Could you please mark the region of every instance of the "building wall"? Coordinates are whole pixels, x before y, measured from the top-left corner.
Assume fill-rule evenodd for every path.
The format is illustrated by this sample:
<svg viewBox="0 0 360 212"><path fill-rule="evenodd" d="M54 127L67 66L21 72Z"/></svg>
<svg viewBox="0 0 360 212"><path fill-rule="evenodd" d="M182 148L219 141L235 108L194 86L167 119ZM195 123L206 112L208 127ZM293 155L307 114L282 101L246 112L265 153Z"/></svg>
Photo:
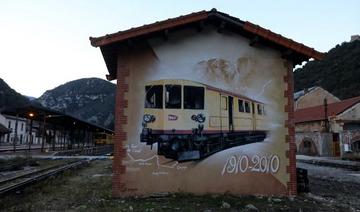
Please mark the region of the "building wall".
<svg viewBox="0 0 360 212"><path fill-rule="evenodd" d="M16 118L15 116L11 116L5 115L3 121L4 122L3 125L11 130L11 133L2 136L1 142L6 143L13 143L15 139L16 123ZM27 134L26 131L26 125L27 127L26 119L20 118L18 118L17 129L17 134L18 138L17 143L26 143Z"/></svg>
<svg viewBox="0 0 360 212"><path fill-rule="evenodd" d="M356 104L342 113L337 116L337 119L349 121L359 121L360 119L360 103L358 103Z"/></svg>
<svg viewBox="0 0 360 212"><path fill-rule="evenodd" d="M261 194L294 195L296 192L294 127L293 114L293 91L292 64L283 60L279 52L266 47L249 47L249 40L228 32L220 34L215 29L207 28L200 32L193 30L185 30L179 33L170 35L167 41L159 38L150 40L148 45L141 48L134 48L119 53L118 62L115 133L115 150L113 167L114 171L113 180L113 191L115 196L146 195L155 192L177 192L210 193ZM265 141L257 143L236 147L219 152L199 161L192 161L180 163L157 155L156 145L151 149L148 145L139 142L144 105L145 89L143 85L147 82L161 79L184 79L202 83L247 96L267 104L268 124L269 132ZM233 162L237 163L240 158L247 158L251 162L260 159L271 161L274 156L279 160L279 165L274 172L257 170L252 167L247 167L242 173Z"/></svg>
<svg viewBox="0 0 360 212"><path fill-rule="evenodd" d="M360 145L356 142L360 142L360 129L356 129L358 130L344 130L344 131L340 133L340 146L341 154L342 158L356 159L360 159Z"/></svg>
<svg viewBox="0 0 360 212"><path fill-rule="evenodd" d="M311 121L313 122L296 123L295 128L296 133L301 132L322 132L324 129L325 124L324 121Z"/></svg>
<svg viewBox="0 0 360 212"><path fill-rule="evenodd" d="M348 128L355 129L360 128L360 123L359 125L360 117L360 103L357 103L342 113L334 117L330 117L330 127L332 132L340 133L341 132L345 130L348 130Z"/></svg>
<svg viewBox="0 0 360 212"><path fill-rule="evenodd" d="M6 118L2 115L0 113L0 125L1 123L4 127L8 126L6 125L7 123L6 122ZM0 132L0 144L4 142L6 135L7 134L1 134Z"/></svg>
<svg viewBox="0 0 360 212"><path fill-rule="evenodd" d="M326 98L328 104L337 102L341 101L339 99L327 91L320 87L316 87L316 88L308 93L307 93L299 98L295 103L295 110L298 109L310 107L314 106L323 105L324 103L324 99Z"/></svg>

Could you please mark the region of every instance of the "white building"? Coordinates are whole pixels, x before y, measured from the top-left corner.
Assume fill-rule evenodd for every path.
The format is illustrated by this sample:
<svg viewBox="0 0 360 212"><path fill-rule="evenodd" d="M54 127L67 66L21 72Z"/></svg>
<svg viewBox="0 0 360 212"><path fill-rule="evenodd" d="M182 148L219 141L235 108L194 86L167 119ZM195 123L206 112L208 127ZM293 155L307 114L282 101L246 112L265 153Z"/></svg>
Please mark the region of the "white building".
<svg viewBox="0 0 360 212"><path fill-rule="evenodd" d="M28 136L26 128L27 126L27 120L23 118L17 118L14 116L5 115L1 115L2 119L2 124L6 127L11 131L11 133L3 135L0 138L0 142L3 143L13 144L15 140L16 134L17 136L17 144L26 144L29 136ZM34 137L35 133L33 133Z"/></svg>

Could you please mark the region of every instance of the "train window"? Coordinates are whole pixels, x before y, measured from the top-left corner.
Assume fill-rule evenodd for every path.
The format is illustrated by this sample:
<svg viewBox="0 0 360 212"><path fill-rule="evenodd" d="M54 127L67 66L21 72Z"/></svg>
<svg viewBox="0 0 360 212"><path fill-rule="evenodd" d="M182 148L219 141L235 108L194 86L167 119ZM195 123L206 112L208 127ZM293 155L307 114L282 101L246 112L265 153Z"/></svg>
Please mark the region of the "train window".
<svg viewBox="0 0 360 212"><path fill-rule="evenodd" d="M204 89L203 87L185 86L184 87L184 109L204 109Z"/></svg>
<svg viewBox="0 0 360 212"><path fill-rule="evenodd" d="M240 99L238 101L239 108L239 112L245 112L244 103L244 101Z"/></svg>
<svg viewBox="0 0 360 212"><path fill-rule="evenodd" d="M263 110L262 105L258 104L257 104L257 111L259 115L262 115L263 113L262 108Z"/></svg>
<svg viewBox="0 0 360 212"><path fill-rule="evenodd" d="M155 85L153 86L146 86L145 89L146 93L145 108L162 108L163 102L163 86L161 85Z"/></svg>
<svg viewBox="0 0 360 212"><path fill-rule="evenodd" d="M263 111L263 115L266 115L265 106L266 105L262 105Z"/></svg>
<svg viewBox="0 0 360 212"><path fill-rule="evenodd" d="M166 85L165 87L166 91L165 96L165 107L168 108L180 109L181 107L181 86L179 85Z"/></svg>
<svg viewBox="0 0 360 212"><path fill-rule="evenodd" d="M222 110L227 110L227 97L225 96L221 96L221 106Z"/></svg>
<svg viewBox="0 0 360 212"><path fill-rule="evenodd" d="M250 107L250 103L247 101L245 101L245 111L246 113L250 113L251 112Z"/></svg>

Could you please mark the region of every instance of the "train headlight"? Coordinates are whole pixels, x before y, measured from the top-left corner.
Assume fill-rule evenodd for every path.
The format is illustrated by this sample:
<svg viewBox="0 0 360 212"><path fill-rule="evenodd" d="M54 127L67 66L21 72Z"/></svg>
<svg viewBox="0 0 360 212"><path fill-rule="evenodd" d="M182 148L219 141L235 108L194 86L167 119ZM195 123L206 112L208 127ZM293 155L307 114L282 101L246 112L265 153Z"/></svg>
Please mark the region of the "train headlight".
<svg viewBox="0 0 360 212"><path fill-rule="evenodd" d="M201 123L205 122L206 118L202 113L200 113L196 115L192 115L191 118L192 120L197 122Z"/></svg>
<svg viewBox="0 0 360 212"><path fill-rule="evenodd" d="M143 121L146 123L154 122L155 120L155 116L154 115L146 114L143 116Z"/></svg>
<svg viewBox="0 0 360 212"><path fill-rule="evenodd" d="M200 124L201 123L205 122L206 119L205 116L201 113L197 115L197 120Z"/></svg>

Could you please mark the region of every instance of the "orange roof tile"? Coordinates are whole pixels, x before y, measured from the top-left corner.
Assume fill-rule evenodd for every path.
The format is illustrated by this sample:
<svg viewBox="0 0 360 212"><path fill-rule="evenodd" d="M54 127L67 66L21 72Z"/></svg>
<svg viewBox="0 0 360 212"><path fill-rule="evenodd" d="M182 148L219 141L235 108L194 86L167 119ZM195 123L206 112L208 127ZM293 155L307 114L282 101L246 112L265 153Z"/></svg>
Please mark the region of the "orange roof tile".
<svg viewBox="0 0 360 212"><path fill-rule="evenodd" d="M299 123L306 122L324 120L325 117L324 106L322 105L318 106L317 106L300 109L295 111L295 123ZM360 102L360 96L352 98L351 98L343 100L344 101L328 104L328 116L334 116L339 114L343 112L347 109Z"/></svg>
<svg viewBox="0 0 360 212"><path fill-rule="evenodd" d="M311 58L319 60L323 58L324 54L302 44L282 36L271 31L249 22L245 22L237 18L218 11L215 9L208 11L201 11L178 17L134 28L95 38L96 37L90 37L91 44L95 47L100 47L102 52L110 74L109 77L110 80L116 78L116 60L115 55L109 47L119 43L129 41L129 39L141 38L145 38L145 36L151 36L157 33L175 29L181 27L197 24L200 25L206 22L216 21L221 23L219 28L229 26L228 29L233 30L250 39L256 38L266 42L274 47L279 48L283 51L284 49L295 55L297 59L294 59L295 64L300 63Z"/></svg>

